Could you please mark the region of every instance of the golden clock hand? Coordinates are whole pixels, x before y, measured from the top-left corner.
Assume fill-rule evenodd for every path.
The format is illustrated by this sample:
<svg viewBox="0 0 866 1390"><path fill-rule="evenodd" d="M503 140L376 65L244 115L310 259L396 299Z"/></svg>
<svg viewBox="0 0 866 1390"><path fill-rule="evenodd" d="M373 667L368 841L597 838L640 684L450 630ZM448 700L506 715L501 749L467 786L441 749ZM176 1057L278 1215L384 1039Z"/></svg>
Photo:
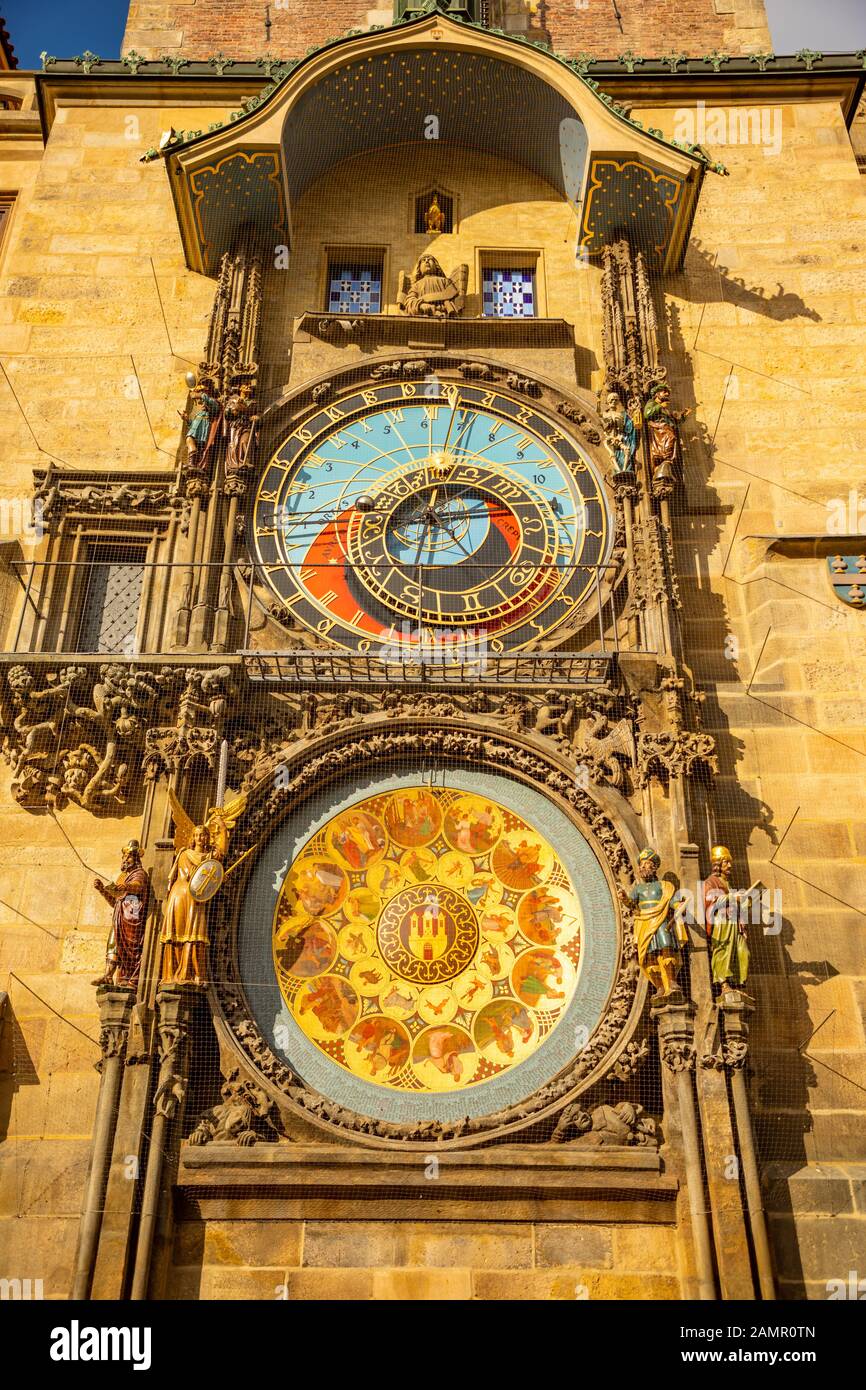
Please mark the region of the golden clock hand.
<svg viewBox="0 0 866 1390"><path fill-rule="evenodd" d="M423 521L423 528L420 543L413 564L416 568L420 562L420 558L424 545L429 527L429 515L433 510L433 506L438 490L437 486L433 491L430 502L426 505L422 515Z"/></svg>
<svg viewBox="0 0 866 1390"><path fill-rule="evenodd" d="M457 410L460 403L459 393L455 392L454 406L453 406L444 443L442 447L443 457L447 451L447 447L454 421L456 417Z"/></svg>

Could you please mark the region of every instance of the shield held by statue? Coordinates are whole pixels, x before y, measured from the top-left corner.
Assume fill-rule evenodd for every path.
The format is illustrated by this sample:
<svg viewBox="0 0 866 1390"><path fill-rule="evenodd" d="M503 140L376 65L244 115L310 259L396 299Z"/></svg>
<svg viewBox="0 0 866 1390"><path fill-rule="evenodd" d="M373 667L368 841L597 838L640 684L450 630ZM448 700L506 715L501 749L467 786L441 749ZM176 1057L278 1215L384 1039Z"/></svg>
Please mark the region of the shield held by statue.
<svg viewBox="0 0 866 1390"><path fill-rule="evenodd" d="M205 903L215 896L222 884L225 875L222 863L214 858L209 858L202 863L193 874L190 880L189 887L190 895L196 903Z"/></svg>

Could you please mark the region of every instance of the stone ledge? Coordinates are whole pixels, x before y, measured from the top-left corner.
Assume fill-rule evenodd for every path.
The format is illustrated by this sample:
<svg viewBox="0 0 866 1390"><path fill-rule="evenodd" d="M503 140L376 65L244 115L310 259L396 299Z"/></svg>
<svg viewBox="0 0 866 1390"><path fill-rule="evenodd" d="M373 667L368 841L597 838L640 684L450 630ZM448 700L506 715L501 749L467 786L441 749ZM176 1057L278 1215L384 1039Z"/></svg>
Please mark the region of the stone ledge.
<svg viewBox="0 0 866 1390"><path fill-rule="evenodd" d="M181 1211L211 1218L236 1219L262 1215L262 1202L279 1202L275 1217L312 1219L358 1217L360 1203L374 1201L378 1218L400 1219L525 1221L530 1219L674 1223L679 1184L675 1176L663 1172L662 1160L655 1151L625 1148L593 1151L518 1145L482 1150L437 1152L433 1144L428 1153L280 1143L243 1149L226 1144L182 1148L175 1188ZM433 1159L439 1165L436 1179L427 1175Z"/></svg>
<svg viewBox="0 0 866 1390"><path fill-rule="evenodd" d="M564 320L556 318L502 318L490 316L470 316L441 319L392 314L354 315L350 312L336 313L308 311L295 321L294 338L305 335L327 340L342 348L350 342L363 342L365 348L404 347L411 349L477 349L501 347L514 351L533 348L574 348L574 328ZM469 384L484 379L468 377Z"/></svg>

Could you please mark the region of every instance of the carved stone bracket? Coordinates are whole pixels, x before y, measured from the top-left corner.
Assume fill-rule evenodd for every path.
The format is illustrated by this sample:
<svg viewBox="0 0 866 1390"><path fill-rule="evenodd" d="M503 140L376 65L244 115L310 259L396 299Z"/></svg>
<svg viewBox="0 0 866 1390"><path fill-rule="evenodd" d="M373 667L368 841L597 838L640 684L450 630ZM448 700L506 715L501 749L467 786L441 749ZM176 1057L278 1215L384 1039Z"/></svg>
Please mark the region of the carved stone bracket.
<svg viewBox="0 0 866 1390"><path fill-rule="evenodd" d="M0 693L0 722L3 728L3 754L12 768L12 795L19 804L31 809L66 806L71 801L90 811L104 810L125 802L129 788L139 770L145 743L145 726L164 712L171 695L181 683L180 673L172 668L155 668L108 662L100 665L30 666L18 664L5 668Z"/></svg>
<svg viewBox="0 0 866 1390"><path fill-rule="evenodd" d="M132 1012L136 990L116 987L103 987L97 991L97 1000L99 1008L100 1026L99 1042L101 1057L96 1067L101 1070L105 1060L112 1058L124 1058L128 1042Z"/></svg>
<svg viewBox="0 0 866 1390"><path fill-rule="evenodd" d="M189 1024L189 1014L193 993L188 987L161 985L157 993L159 1069L159 1077L154 1097L154 1107L157 1113L167 1120L174 1118L185 1097L187 1085L187 1051Z"/></svg>
<svg viewBox="0 0 866 1390"><path fill-rule="evenodd" d="M722 998L719 1008L719 1018L721 1025L721 1041L716 1051L702 1057L702 1066L718 1070L741 1071L746 1067L749 1051L749 1017L754 1011L754 1005L737 990Z"/></svg>
<svg viewBox="0 0 866 1390"><path fill-rule="evenodd" d="M658 1027L660 1056L663 1066L674 1075L695 1071L697 1053L694 1030L694 1006L688 1003L659 1007L655 1012Z"/></svg>

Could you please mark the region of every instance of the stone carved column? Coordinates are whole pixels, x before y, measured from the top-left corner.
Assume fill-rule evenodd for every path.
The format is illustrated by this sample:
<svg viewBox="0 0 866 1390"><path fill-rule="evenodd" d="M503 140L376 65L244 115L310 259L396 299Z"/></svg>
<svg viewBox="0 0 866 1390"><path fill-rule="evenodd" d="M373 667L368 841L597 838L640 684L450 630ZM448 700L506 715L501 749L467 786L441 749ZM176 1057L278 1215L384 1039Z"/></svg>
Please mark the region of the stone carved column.
<svg viewBox="0 0 866 1390"><path fill-rule="evenodd" d="M223 256L209 330L205 359L199 373L213 381L223 413L219 452L210 469L213 482L202 544L193 606L189 626L189 643L196 648L209 645L220 651L227 649L230 611L231 567L234 556L239 498L243 496L252 463L255 438L255 400L259 370L258 357L263 302L262 261L246 246Z"/></svg>
<svg viewBox="0 0 866 1390"><path fill-rule="evenodd" d="M722 1027L721 1064L729 1073L750 1226L762 1299L772 1301L776 1298L773 1267L752 1125L746 1080L746 1065L748 1057L748 1018L755 1006L742 995L724 997L720 1007Z"/></svg>
<svg viewBox="0 0 866 1390"><path fill-rule="evenodd" d="M187 1047L191 1008L200 991L191 986L160 985L156 997L158 1020L159 1073L154 1099L154 1111L145 1179L131 1296L134 1301L147 1299L152 1252L159 1212L167 1142L172 1124L185 1096L188 1064Z"/></svg>
<svg viewBox="0 0 866 1390"><path fill-rule="evenodd" d="M695 1253L698 1293L700 1300L716 1300L717 1292L710 1222L704 1196L704 1185L696 1103L693 1082L696 1054L694 1031L694 1005L670 1005L655 1011L662 1064L673 1080L680 1121L689 1207Z"/></svg>
<svg viewBox="0 0 866 1390"><path fill-rule="evenodd" d="M90 1164L81 1217L72 1294L72 1300L89 1299L102 1221L103 1209L123 1078L124 1066L135 992L130 988L104 987L97 992L100 1015L101 1076L94 1127Z"/></svg>

